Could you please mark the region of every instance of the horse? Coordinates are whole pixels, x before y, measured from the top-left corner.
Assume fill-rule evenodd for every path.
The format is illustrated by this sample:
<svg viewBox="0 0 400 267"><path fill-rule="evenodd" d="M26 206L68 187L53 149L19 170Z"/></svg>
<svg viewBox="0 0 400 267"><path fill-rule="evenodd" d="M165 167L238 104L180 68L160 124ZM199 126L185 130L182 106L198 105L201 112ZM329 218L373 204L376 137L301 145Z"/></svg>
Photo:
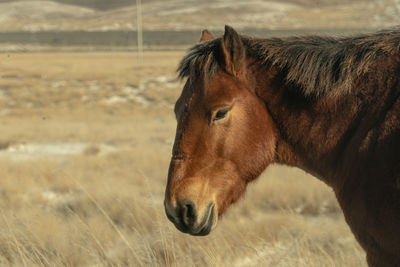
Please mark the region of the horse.
<svg viewBox="0 0 400 267"><path fill-rule="evenodd" d="M168 174L164 204L167 216L180 231L196 236L209 234L223 213L244 194L247 184L256 179L272 162L301 168L324 182L333 189L347 222L355 237L365 251L369 266L400 266L400 29L394 28L373 33L338 37L318 36L314 35L263 39L238 34L232 27L226 25L224 35L216 38L208 31L204 29L200 42L190 49L178 66L178 76L187 80L174 108L177 121L177 127Z"/></svg>

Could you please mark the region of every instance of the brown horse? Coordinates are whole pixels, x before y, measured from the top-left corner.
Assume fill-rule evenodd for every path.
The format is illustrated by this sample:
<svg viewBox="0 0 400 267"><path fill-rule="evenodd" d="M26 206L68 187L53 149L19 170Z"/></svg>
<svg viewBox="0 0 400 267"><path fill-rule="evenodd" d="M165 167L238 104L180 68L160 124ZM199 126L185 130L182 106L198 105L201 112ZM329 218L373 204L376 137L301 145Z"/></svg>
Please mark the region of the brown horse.
<svg viewBox="0 0 400 267"><path fill-rule="evenodd" d="M206 235L215 227L218 218L228 207L242 196L248 183L257 178L270 163L278 163L298 167L314 175L332 187L343 210L346 219L357 239L367 253L367 260L370 266L400 266L400 30L384 31L373 34L342 38L332 38L313 36L282 39L257 39L240 35L227 25L223 37L214 39L211 33L204 31L200 43L194 46L179 64L179 76L188 79L174 109L178 123L166 190L165 205L167 216L179 230L194 235Z"/></svg>

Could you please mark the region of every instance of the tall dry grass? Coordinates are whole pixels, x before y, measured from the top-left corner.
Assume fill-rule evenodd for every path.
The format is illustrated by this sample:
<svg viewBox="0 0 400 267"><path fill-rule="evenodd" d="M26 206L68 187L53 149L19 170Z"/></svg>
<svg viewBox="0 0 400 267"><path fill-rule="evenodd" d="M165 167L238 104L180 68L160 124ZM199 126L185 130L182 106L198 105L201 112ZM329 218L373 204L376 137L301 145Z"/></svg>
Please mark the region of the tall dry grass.
<svg viewBox="0 0 400 267"><path fill-rule="evenodd" d="M272 166L254 183L249 186L246 196L225 215L214 232L205 237L193 237L178 232L164 215L163 198L166 176L175 127L171 106L179 93L181 84L175 80L173 71L181 54L172 52L154 52L145 55L145 64L141 69L136 65L134 55L117 53L105 55L93 53L81 54L12 54L0 63L0 119L0 264L6 266L255 266L365 266L365 255L354 239L346 224L333 194L328 187L300 170L276 166ZM30 153L26 147L30 144L70 144L86 145L79 153L64 155L53 151ZM132 97L129 91L139 89ZM104 150L104 145L112 147L110 151Z"/></svg>

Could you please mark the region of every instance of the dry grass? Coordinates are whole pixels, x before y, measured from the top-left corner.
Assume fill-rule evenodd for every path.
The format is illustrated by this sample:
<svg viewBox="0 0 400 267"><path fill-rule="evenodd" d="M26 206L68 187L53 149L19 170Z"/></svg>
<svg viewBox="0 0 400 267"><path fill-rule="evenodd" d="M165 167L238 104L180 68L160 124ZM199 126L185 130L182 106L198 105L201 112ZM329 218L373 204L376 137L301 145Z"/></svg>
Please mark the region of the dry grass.
<svg viewBox="0 0 400 267"><path fill-rule="evenodd" d="M181 54L172 52L154 52L145 54L145 63L140 68L136 63L134 53L86 53L22 54L0 55L0 191L0 265L9 266L104 266L360 266L365 265L365 256L346 225L331 190L320 182L299 170L274 166L267 170L257 182L251 185L245 198L228 212L214 232L206 237L190 237L179 232L167 221L162 205L167 170L175 127L172 105L179 92L181 84L174 79L174 70ZM71 144L63 149L78 147L74 153L61 152L62 144Z"/></svg>

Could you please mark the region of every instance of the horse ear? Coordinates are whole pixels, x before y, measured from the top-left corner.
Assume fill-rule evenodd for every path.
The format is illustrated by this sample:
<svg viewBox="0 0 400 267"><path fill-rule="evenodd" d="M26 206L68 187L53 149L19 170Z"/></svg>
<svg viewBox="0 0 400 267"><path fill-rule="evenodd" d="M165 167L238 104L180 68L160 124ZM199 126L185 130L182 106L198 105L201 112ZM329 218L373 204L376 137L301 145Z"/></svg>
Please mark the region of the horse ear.
<svg viewBox="0 0 400 267"><path fill-rule="evenodd" d="M202 31L202 34L200 39L199 42L202 42L207 41L215 39L214 38L213 34L206 29Z"/></svg>
<svg viewBox="0 0 400 267"><path fill-rule="evenodd" d="M221 46L224 63L225 70L232 75L236 75L240 71L242 62L245 56L245 49L243 44L239 35L231 26L225 25L225 32L223 37L221 40Z"/></svg>

